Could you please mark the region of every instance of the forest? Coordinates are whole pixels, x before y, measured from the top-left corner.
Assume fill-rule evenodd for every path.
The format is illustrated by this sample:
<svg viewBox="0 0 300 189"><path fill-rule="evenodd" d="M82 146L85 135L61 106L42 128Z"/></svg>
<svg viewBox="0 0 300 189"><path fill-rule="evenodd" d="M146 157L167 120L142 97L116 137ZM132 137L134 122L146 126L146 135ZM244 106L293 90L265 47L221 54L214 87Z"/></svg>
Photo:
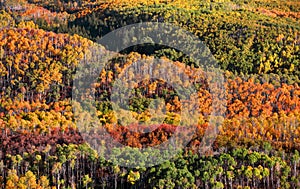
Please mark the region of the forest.
<svg viewBox="0 0 300 189"><path fill-rule="evenodd" d="M12 0L0 2L0 189L90 189L94 188L133 189L194 189L198 188L277 189L300 188L300 3L296 0L149 0ZM100 43L101 39L110 33L128 25L149 22L167 24L184 29L206 45L220 69L220 76L215 71L214 67L201 67L198 61L177 49L164 45L151 43L132 46L117 52ZM106 56L111 57L100 70L96 67ZM198 52L192 41L185 40L192 45L185 47L192 52ZM176 87L166 81L170 74L176 82ZM194 91L194 95L187 99L182 96L183 91L189 94ZM163 30L156 38L162 41L166 38ZM130 95L126 96L128 91L122 91L116 95L117 89L129 88ZM194 114L186 118L186 109L193 110ZM128 35L125 41L135 41L134 37ZM169 66L179 71L172 75ZM215 81L222 75L221 86ZM178 37L185 36L179 32L174 34Z"/></svg>

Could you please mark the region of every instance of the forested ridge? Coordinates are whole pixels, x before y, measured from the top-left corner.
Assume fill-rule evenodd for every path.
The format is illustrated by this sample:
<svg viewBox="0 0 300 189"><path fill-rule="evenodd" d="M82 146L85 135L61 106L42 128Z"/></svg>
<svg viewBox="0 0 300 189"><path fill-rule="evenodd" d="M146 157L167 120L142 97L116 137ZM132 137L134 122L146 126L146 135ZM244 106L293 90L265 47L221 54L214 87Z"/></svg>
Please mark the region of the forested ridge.
<svg viewBox="0 0 300 189"><path fill-rule="evenodd" d="M163 0L151 1L135 0L131 1L123 0L114 1L86 0L75 1L65 0L13 0L0 2L0 147L0 187L5 189L80 188L293 188L300 188L300 53L299 2L295 0L282 1L258 0L253 1L227 0L203 1ZM219 86L209 85L216 75L199 67L193 59L175 49L160 45L140 45L125 49L115 55L100 72L96 81L91 84L95 100L95 118L89 117L84 111L84 104L74 102L74 96L81 91L74 84L75 74L82 66L95 59L97 54L107 54L114 53L97 43L105 34L126 25L148 21L173 24L189 31L205 43L217 61L223 73L225 94L219 94L217 100L221 106L217 109L224 117L216 139L203 155L200 148L207 130L211 129L210 125L214 108L212 91L220 92ZM114 111L112 101L114 88L119 85L115 82L127 68L137 62L150 64L155 62L162 73L167 73L166 63L184 71L190 83L197 89L197 102L185 102L173 87L165 81L154 79L146 79L141 82L133 79L140 77L129 70L127 77L132 79L132 95L128 101L129 109L118 114ZM191 135L191 140L176 156L158 165L153 165L149 157L156 156L159 160L163 159L159 150L146 151L142 154L139 149L160 145L172 138L178 129L182 138ZM184 120L185 124L191 126L195 131L185 129L178 125L183 118L180 113L187 106L195 106L199 114L196 125L190 120ZM83 119L100 120L96 126L86 125L79 129L75 122ZM153 106L158 114L164 114L159 125L153 118L148 106ZM127 147L125 151L113 148L110 137ZM138 72L149 70L158 71L154 68L140 66ZM184 90L187 84L178 80L179 90ZM164 98L162 106L151 101ZM114 157L109 160L103 158L108 152ZM133 166L140 158L144 166ZM132 117L138 123L130 123ZM83 99L92 98L87 95ZM109 136L102 134L108 132Z"/></svg>

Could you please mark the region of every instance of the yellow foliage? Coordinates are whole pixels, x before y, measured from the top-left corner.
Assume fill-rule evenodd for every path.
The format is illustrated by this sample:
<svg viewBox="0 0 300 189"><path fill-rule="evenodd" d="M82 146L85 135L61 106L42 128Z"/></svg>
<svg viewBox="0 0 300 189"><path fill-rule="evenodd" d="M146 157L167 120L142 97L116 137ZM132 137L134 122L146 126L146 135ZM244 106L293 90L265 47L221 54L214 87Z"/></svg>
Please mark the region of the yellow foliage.
<svg viewBox="0 0 300 189"><path fill-rule="evenodd" d="M35 29L39 29L38 26L39 25L37 25L32 21L21 21L18 25L17 27L20 28L24 28Z"/></svg>

